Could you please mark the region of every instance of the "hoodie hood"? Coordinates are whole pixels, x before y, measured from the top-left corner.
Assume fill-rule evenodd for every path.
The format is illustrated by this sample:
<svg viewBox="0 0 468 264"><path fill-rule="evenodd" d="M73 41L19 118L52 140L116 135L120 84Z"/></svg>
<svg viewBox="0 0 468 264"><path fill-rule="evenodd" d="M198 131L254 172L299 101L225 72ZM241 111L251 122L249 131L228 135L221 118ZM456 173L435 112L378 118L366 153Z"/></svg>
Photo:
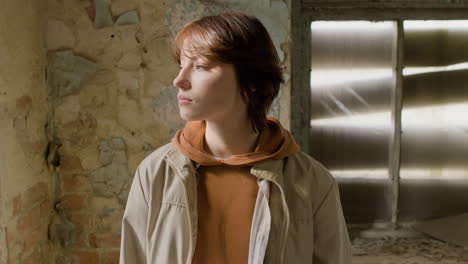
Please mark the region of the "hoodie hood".
<svg viewBox="0 0 468 264"><path fill-rule="evenodd" d="M269 159L281 159L286 157L299 151L299 147L295 142L290 132L283 128L277 119L268 115L267 120L267 128L261 132L254 152L247 153L239 155L233 155L227 159L221 160L216 159L205 151L205 145L204 141L206 125L205 120L197 121L191 121L187 122L184 128L178 131L172 140L172 144L183 154L192 160L203 166L228 165L250 165L257 162Z"/></svg>

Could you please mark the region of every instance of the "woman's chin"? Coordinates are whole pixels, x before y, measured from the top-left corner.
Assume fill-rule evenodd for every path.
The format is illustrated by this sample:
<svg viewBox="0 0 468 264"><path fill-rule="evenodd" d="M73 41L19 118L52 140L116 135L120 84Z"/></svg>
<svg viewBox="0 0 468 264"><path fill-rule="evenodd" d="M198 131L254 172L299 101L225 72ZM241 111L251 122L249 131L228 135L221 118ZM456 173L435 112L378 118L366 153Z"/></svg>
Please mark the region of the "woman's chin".
<svg viewBox="0 0 468 264"><path fill-rule="evenodd" d="M180 111L179 114L182 120L187 121L185 122L191 121L198 120L198 118L192 114L186 112Z"/></svg>

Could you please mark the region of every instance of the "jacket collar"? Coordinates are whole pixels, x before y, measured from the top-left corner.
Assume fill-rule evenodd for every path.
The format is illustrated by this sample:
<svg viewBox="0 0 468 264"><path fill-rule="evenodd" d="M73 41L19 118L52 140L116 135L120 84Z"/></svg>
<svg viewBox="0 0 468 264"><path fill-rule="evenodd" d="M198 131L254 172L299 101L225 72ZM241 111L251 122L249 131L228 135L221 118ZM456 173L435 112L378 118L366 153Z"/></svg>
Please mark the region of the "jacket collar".
<svg viewBox="0 0 468 264"><path fill-rule="evenodd" d="M259 178L268 180L273 182L280 186L281 188L284 187L283 170L283 160L271 159L261 161L254 163L251 169L252 174ZM191 173L189 172L195 172L196 169L194 164L189 158L182 154L171 144L171 147L168 152L166 156L168 160L174 167L174 168L181 177L184 182L188 181L187 177L188 178Z"/></svg>

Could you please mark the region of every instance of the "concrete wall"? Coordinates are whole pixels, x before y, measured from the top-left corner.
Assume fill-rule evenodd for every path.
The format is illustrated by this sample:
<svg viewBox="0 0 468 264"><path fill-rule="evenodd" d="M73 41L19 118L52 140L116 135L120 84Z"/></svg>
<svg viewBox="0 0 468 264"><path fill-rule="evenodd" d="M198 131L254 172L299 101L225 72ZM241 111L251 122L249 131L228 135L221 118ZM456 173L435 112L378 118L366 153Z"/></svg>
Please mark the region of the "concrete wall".
<svg viewBox="0 0 468 264"><path fill-rule="evenodd" d="M171 42L176 30L186 23L201 16L234 10L255 14L262 20L270 31L285 66L289 68L289 15L287 3L280 1L259 1L233 0L203 1L199 0L155 1L151 0L75 1L47 0L44 15L47 19L45 23L45 45L47 50L48 134L50 144L48 149L49 175L51 186L50 197L55 209L51 217L50 231L53 248L51 259L52 263L118 263L120 239L120 225L133 173L141 160L154 149L166 143L183 124L178 115L177 103L175 99L176 90L171 84L179 69L171 57ZM289 81L283 88L279 99L271 110L285 125L289 126ZM289 80L288 69L284 77Z"/></svg>
<svg viewBox="0 0 468 264"><path fill-rule="evenodd" d="M49 194L49 175L44 157L44 152L47 146L47 139L44 127L46 123L47 105L47 96L45 79L46 55L43 43L43 15L41 11L40 1L30 0L5 0L0 2L0 140L0 263L44 263L48 258L49 247L47 240L47 227L51 210Z"/></svg>

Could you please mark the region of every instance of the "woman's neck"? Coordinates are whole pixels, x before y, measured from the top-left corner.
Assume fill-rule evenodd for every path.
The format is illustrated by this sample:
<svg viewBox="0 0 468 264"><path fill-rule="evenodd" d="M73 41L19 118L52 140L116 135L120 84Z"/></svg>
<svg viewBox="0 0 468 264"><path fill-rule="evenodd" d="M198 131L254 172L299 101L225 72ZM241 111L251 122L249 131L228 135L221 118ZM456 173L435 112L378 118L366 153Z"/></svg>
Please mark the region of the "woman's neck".
<svg viewBox="0 0 468 264"><path fill-rule="evenodd" d="M239 155L255 151L255 149L259 133L254 131L249 120L248 119L236 121L232 119L214 122L206 120L205 141L206 151L211 155L219 159L227 159L232 155Z"/></svg>

